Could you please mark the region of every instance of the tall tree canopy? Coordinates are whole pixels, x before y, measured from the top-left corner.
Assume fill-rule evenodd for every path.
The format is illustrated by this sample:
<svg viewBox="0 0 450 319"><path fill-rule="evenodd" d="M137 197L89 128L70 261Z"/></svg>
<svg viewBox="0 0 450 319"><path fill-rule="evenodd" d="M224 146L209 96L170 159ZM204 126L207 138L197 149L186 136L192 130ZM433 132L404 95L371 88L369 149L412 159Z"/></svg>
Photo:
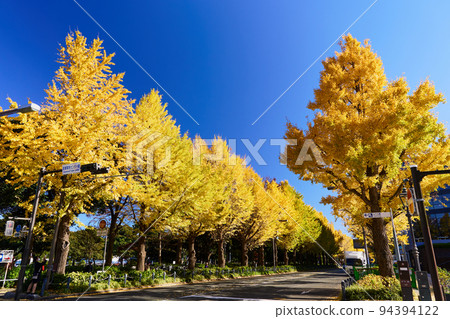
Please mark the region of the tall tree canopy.
<svg viewBox="0 0 450 319"><path fill-rule="evenodd" d="M449 141L444 125L438 122L436 116L430 111L444 100L442 94L436 92L430 81L424 81L411 93L406 81L403 77L391 81L387 80L380 58L372 50L367 40L363 45L349 34L340 42L341 50L335 57L327 58L323 63L324 68L321 72L319 88L314 91L315 100L309 103L308 108L316 112L312 123L308 123L308 129L301 129L290 122L287 123L286 139L296 141L296 145L289 145L285 154L289 169L299 175L301 179L323 184L326 187L333 186L338 195L329 197L323 202L332 204L335 212L347 206L346 202L341 200L344 197L355 198L358 210L351 210L350 218L356 218L366 211L375 212L386 211L399 205L398 195L401 190L402 180L408 176L409 170L401 170L402 165L416 163L421 170L442 168L449 160ZM374 218L367 223L373 237L375 252L381 275L394 276L393 261L385 226L388 220ZM306 140L312 140L323 160L315 160L318 156L309 156L314 160L297 161ZM430 188L438 179L430 179L427 183Z"/></svg>

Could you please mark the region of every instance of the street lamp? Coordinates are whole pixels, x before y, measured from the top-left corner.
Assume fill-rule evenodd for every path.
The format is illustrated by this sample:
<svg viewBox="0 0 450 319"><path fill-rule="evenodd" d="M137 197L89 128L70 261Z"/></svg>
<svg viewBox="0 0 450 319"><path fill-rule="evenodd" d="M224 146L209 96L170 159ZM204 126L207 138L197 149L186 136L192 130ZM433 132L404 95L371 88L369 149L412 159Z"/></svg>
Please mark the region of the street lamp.
<svg viewBox="0 0 450 319"><path fill-rule="evenodd" d="M419 258L419 252L416 243L413 226L412 223L412 216L409 210L409 208L407 204L403 201L403 197L406 201L407 196L407 192L406 188L403 188L401 193L399 195L403 208L406 209L406 217L407 215L409 225L412 243L413 249L412 247L412 252L414 260L416 267L416 271L421 271L420 263Z"/></svg>
<svg viewBox="0 0 450 319"><path fill-rule="evenodd" d="M19 113L24 113L39 112L41 108L40 107L40 106L34 103L29 103L28 105L23 107L19 107L15 109L9 109L5 111L0 112L0 117L7 116Z"/></svg>

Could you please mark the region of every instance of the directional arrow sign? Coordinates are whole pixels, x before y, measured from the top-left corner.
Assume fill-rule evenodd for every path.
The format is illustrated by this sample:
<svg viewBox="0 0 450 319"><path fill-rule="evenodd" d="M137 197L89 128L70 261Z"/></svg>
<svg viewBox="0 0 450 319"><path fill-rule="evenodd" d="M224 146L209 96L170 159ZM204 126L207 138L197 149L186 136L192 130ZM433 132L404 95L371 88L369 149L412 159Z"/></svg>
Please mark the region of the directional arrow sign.
<svg viewBox="0 0 450 319"><path fill-rule="evenodd" d="M66 164L62 166L62 174L65 175L71 174L80 173L80 169L81 167L80 163L74 163L70 164Z"/></svg>
<svg viewBox="0 0 450 319"><path fill-rule="evenodd" d="M389 218L390 216L390 212L375 212L371 213L364 213L364 218Z"/></svg>
<svg viewBox="0 0 450 319"><path fill-rule="evenodd" d="M7 263L12 262L14 254L14 251L12 250L1 250L0 253L0 263Z"/></svg>

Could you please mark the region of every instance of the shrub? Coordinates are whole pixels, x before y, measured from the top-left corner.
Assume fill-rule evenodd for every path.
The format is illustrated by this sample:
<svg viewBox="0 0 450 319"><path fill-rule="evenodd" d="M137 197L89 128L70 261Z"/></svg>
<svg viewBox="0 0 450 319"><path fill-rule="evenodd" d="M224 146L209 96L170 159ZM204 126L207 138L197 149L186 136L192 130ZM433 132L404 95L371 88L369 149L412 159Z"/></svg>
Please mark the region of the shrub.
<svg viewBox="0 0 450 319"><path fill-rule="evenodd" d="M402 300L402 296L400 284L399 280L395 278L391 277L384 277L377 275L373 274L369 274L358 281L346 289L346 300L365 300L373 298L375 300Z"/></svg>
<svg viewBox="0 0 450 319"><path fill-rule="evenodd" d="M450 272L444 268L439 268L438 266L438 274L441 285L444 287L444 293L449 294L450 294Z"/></svg>

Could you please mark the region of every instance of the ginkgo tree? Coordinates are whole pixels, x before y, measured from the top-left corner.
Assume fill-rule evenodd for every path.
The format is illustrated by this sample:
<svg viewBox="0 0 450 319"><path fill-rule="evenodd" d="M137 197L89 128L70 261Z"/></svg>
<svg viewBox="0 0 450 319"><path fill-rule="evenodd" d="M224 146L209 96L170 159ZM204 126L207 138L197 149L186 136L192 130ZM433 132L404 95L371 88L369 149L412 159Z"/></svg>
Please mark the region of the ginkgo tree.
<svg viewBox="0 0 450 319"><path fill-rule="evenodd" d="M182 202L186 200L183 194L196 177L192 162L191 144L187 135L181 136L180 130L175 121L168 113L166 104L162 104L161 97L157 91L153 90L150 93L141 98L130 122L130 138L127 142L128 155L127 153L128 172L131 176L127 181L128 189L131 199L129 206L135 224L139 230L138 251L138 270L143 270L146 257L146 250L145 241L149 227L153 225L153 230L164 231L166 226L166 220L178 211Z"/></svg>
<svg viewBox="0 0 450 319"><path fill-rule="evenodd" d="M221 148L220 152L222 156L212 163L217 178L222 182L223 190L216 194L214 203L212 209L215 217L212 234L217 243L218 263L218 267L225 267L225 260L224 243L232 237L237 231L240 225L244 223L250 216L253 206L252 181L248 179L246 172L248 168L246 167L244 159L232 153L225 141L220 138L216 138L213 144L212 151L217 153L217 149Z"/></svg>
<svg viewBox="0 0 450 319"><path fill-rule="evenodd" d="M299 246L314 242L320 234L321 228L314 209L304 203L301 195L286 181L282 181L279 185L281 191L281 195L285 198L280 200L285 206L282 217L284 222L283 224L284 228L282 233L278 236L278 246L284 250L284 262L287 266L289 262L288 252L292 251Z"/></svg>
<svg viewBox="0 0 450 319"><path fill-rule="evenodd" d="M124 74L113 74L111 70L113 54L107 55L102 47L102 41L96 38L91 44L87 44L86 38L77 30L66 37L65 46L60 46L58 62L60 66L53 81L46 90L47 96L40 113L31 115L23 114L13 120L3 119L0 127L2 140L0 161L8 163L12 169L10 182L18 185L29 186L36 182L39 171L42 167L49 171L61 169L62 164L78 162L82 164L95 163L111 168L111 173L119 173L120 169L117 164L117 159L123 156L124 149L120 146L124 141L127 124L131 111L132 101L128 99L128 90L121 84ZM85 179L87 173L61 177L60 172L45 176L44 191L52 191L52 199L39 208L39 213L54 218L58 212L61 219L56 245L55 268L57 273L64 273L70 244L70 228L77 214L84 212L90 201L110 181L102 179ZM31 201L22 204L26 209L31 212Z"/></svg>
<svg viewBox="0 0 450 319"><path fill-rule="evenodd" d="M402 170L402 165L417 164L423 170L442 168L449 160L449 140L443 124L439 123L432 109L445 100L441 94L436 92L432 83L426 79L412 93L403 77L391 81L387 80L380 57L373 51L367 40L363 45L350 35L346 35L340 45L342 51L324 61L320 77L319 88L314 91L315 98L307 107L315 112L315 117L306 129L302 129L288 121L285 137L290 141L286 153L288 168L302 179L322 184L326 187L334 187L338 195L327 199L327 203L336 203L333 208L346 208L347 204L339 199L344 196L354 198L362 209L356 213L386 211L399 205L398 196L403 186L402 181L409 176L408 170ZM386 221L380 218L374 218L365 222L373 238L376 258L383 276L394 276L393 260L386 231ZM321 159L311 155L308 160L298 161L302 147L306 141L313 142L312 155L319 154ZM439 180L430 178L424 186L436 186ZM354 214L347 218L356 218Z"/></svg>
<svg viewBox="0 0 450 319"><path fill-rule="evenodd" d="M182 203L179 205L177 214L172 216L168 221L168 228L176 238L187 241L188 245L188 265L189 269L195 269L196 259L195 240L199 236L214 229L214 224L216 220L216 211L214 207L215 202L223 199L223 193L227 184L226 180L221 179L221 175L215 167L221 161L223 149L223 144L218 141L214 143L213 147L209 147L206 141L199 136L196 136L193 142L192 149L192 157L189 166L192 172L193 180L189 185L189 189L184 193Z"/></svg>

